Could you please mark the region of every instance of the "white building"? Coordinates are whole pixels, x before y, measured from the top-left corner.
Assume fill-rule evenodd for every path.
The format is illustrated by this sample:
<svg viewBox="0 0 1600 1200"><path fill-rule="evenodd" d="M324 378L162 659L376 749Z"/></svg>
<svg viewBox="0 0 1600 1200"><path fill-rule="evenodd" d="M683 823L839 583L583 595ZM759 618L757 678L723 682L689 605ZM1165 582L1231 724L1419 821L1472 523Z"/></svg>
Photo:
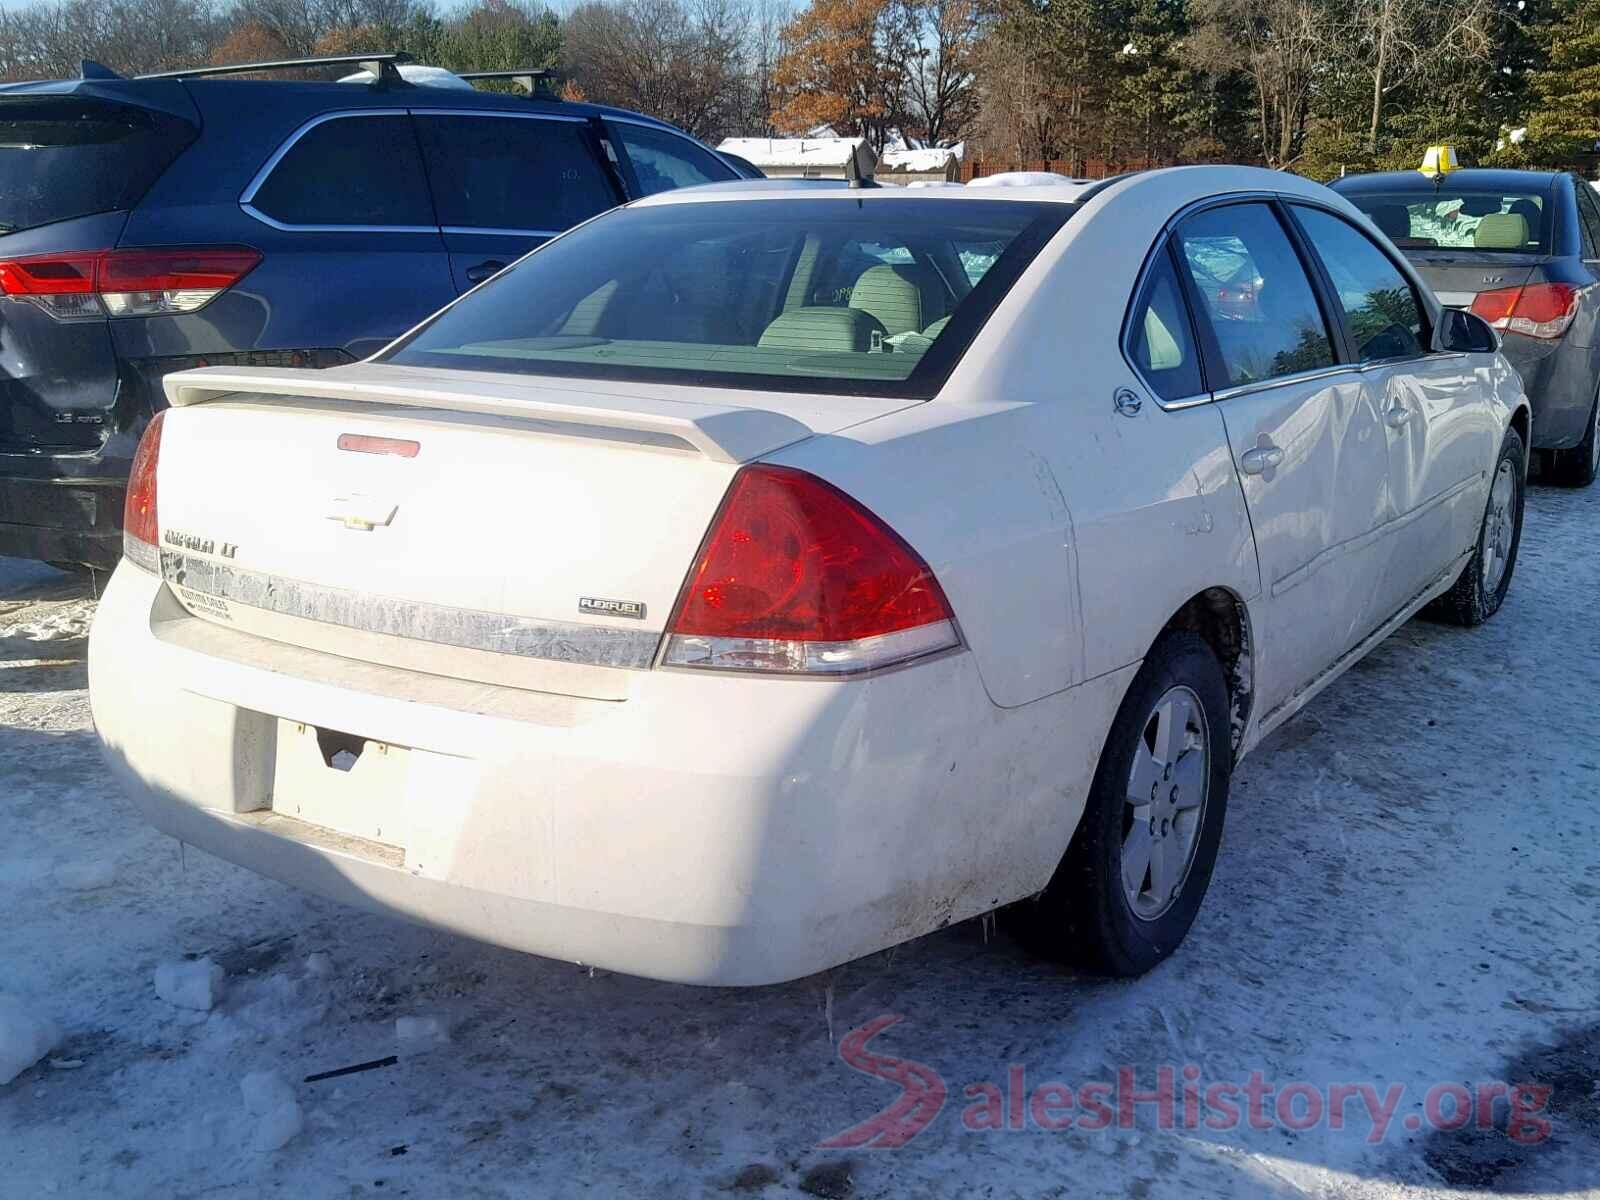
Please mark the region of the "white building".
<svg viewBox="0 0 1600 1200"><path fill-rule="evenodd" d="M775 178L824 178L843 179L851 177L850 166L853 158L855 177L871 177L878 168L877 157L864 138L817 137L790 139L756 138L727 138L718 146L718 150L739 156L761 169L767 176Z"/></svg>

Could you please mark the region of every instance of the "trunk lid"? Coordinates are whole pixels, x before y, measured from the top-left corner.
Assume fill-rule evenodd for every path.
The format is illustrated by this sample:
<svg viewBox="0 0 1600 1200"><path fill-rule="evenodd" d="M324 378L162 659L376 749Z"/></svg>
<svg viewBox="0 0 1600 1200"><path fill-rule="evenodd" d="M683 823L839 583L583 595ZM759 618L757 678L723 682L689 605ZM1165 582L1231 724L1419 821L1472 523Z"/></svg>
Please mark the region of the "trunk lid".
<svg viewBox="0 0 1600 1200"><path fill-rule="evenodd" d="M628 671L648 667L698 546L739 464L815 434L832 432L916 402L583 383L494 374L358 364L324 371L206 369L167 376L170 413L161 446L159 502L162 572L191 616L345 657L498 684L610 699L626 698Z"/></svg>
<svg viewBox="0 0 1600 1200"><path fill-rule="evenodd" d="M129 210L198 132L198 118L183 86L173 83L72 81L0 87L0 260L110 249L118 244ZM101 445L117 400L118 370L108 320L96 310L63 318L27 298L5 295L0 285L0 454L89 451Z"/></svg>
<svg viewBox="0 0 1600 1200"><path fill-rule="evenodd" d="M1473 253L1469 251L1425 251L1410 250L1405 252L1425 281L1446 307L1469 308L1475 296L1481 292L1521 286L1529 281L1547 258L1537 254Z"/></svg>

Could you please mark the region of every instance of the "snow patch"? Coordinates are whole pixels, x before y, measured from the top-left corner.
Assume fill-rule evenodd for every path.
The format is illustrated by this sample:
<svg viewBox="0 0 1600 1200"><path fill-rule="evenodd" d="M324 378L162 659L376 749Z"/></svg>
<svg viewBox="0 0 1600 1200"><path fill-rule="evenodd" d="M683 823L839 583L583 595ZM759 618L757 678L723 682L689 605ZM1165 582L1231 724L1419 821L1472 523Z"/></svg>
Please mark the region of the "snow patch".
<svg viewBox="0 0 1600 1200"><path fill-rule="evenodd" d="M305 968L307 975L317 978L330 978L334 972L333 960L327 952L317 951L308 956L305 963Z"/></svg>
<svg viewBox="0 0 1600 1200"><path fill-rule="evenodd" d="M198 960L164 964L157 967L154 976L154 987L159 998L175 1006L202 1011L212 1010L223 989L224 970L207 957Z"/></svg>
<svg viewBox="0 0 1600 1200"><path fill-rule="evenodd" d="M1032 171L1015 171L974 178L966 186L970 188L989 187L1003 188L1057 185L1061 184L1087 186L1094 182L1086 179L1075 178L1052 172Z"/></svg>
<svg viewBox="0 0 1600 1200"><path fill-rule="evenodd" d="M266 1153L279 1149L304 1130L304 1115L297 1101L294 1089L280 1073L272 1071L250 1072L241 1081L241 1090L246 1112L256 1119L251 1146L258 1152Z"/></svg>
<svg viewBox="0 0 1600 1200"><path fill-rule="evenodd" d="M442 1018L431 1016L407 1016L396 1018L395 1031L397 1041L404 1045L419 1049L449 1041L448 1026Z"/></svg>
<svg viewBox="0 0 1600 1200"><path fill-rule="evenodd" d="M400 76L408 83L421 86L474 90L472 84L448 69L422 64L398 64ZM363 70L338 79L340 83L370 84L375 81L371 71Z"/></svg>
<svg viewBox="0 0 1600 1200"><path fill-rule="evenodd" d="M58 866L53 873L54 882L60 887L69 891L91 891L108 887L116 881L117 871L115 861L102 859L68 863Z"/></svg>
<svg viewBox="0 0 1600 1200"><path fill-rule="evenodd" d="M58 1045L63 1036L60 1028L55 1022L39 1013L17 996L0 994L0 1087L8 1084Z"/></svg>

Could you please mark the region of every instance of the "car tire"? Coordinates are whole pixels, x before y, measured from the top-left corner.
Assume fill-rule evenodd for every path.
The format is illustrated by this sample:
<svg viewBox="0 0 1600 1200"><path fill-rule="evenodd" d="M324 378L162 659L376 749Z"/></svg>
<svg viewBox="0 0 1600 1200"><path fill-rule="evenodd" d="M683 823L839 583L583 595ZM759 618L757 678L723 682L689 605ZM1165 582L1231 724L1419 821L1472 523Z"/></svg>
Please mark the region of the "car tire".
<svg viewBox="0 0 1600 1200"><path fill-rule="evenodd" d="M1514 574L1524 515L1526 490L1525 454L1521 437L1515 429L1509 429L1491 477L1490 493L1473 553L1452 587L1429 606L1428 614L1449 623L1470 627L1482 624L1500 609Z"/></svg>
<svg viewBox="0 0 1600 1200"><path fill-rule="evenodd" d="M1231 706L1222 668L1208 643L1191 632L1165 633L1148 654L1120 707L1102 752L1086 807L1069 848L1044 893L1020 906L1023 942L1045 954L1111 976L1132 977L1147 972L1175 951L1191 927L1209 884L1222 833L1232 769Z"/></svg>
<svg viewBox="0 0 1600 1200"><path fill-rule="evenodd" d="M1600 472L1600 397L1598 397L1590 412L1585 438L1573 449L1549 452L1547 469L1541 474L1550 482L1559 486L1578 488L1590 486Z"/></svg>

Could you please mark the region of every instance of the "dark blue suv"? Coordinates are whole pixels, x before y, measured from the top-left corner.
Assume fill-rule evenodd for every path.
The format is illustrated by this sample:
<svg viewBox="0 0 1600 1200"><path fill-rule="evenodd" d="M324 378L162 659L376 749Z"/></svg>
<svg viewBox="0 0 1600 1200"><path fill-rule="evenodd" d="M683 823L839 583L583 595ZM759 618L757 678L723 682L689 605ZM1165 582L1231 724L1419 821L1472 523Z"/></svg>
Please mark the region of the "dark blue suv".
<svg viewBox="0 0 1600 1200"><path fill-rule="evenodd" d="M400 71L403 55L365 55L316 62L363 64L366 83L228 77L298 64L269 64L127 79L88 63L79 80L0 85L0 554L108 568L116 562L127 469L143 425L162 404L160 380L169 371L206 364L326 366L360 359L549 237L627 199L671 188L736 178L744 173L686 134L646 116L540 95L531 76L524 94L413 84Z"/></svg>

